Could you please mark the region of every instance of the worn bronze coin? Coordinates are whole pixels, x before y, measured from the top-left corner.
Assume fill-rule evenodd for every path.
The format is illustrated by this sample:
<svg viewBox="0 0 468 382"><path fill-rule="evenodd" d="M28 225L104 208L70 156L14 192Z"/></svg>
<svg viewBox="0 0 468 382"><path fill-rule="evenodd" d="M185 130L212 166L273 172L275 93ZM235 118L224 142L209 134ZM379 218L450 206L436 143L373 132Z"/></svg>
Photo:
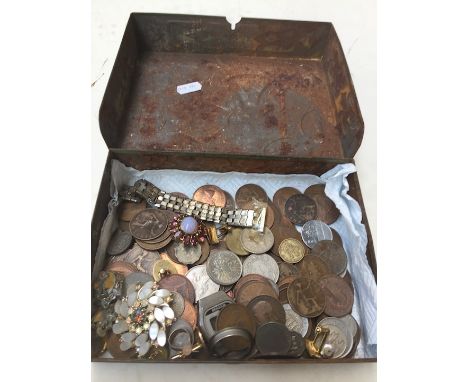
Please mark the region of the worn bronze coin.
<svg viewBox="0 0 468 382"><path fill-rule="evenodd" d="M268 322L277 322L285 324L286 322L286 316L285 311L281 303L277 299L267 295L259 295L250 301L247 307L253 314L258 325L261 325Z"/></svg>
<svg viewBox="0 0 468 382"><path fill-rule="evenodd" d="M174 291L170 293L173 300L171 304L171 307L174 312L175 317L178 318L182 315L185 308L185 300L183 296L179 293Z"/></svg>
<svg viewBox="0 0 468 382"><path fill-rule="evenodd" d="M249 203L253 202L256 203L261 203L266 205L268 201L268 196L263 188L255 184L247 184L240 187L237 191L235 196L235 200L238 207L244 209L248 209Z"/></svg>
<svg viewBox="0 0 468 382"><path fill-rule="evenodd" d="M171 243L172 239L171 235L161 242L157 243L150 243L136 239L135 240L138 245L144 249L150 251L154 251L159 250L164 248Z"/></svg>
<svg viewBox="0 0 468 382"><path fill-rule="evenodd" d="M279 300L281 304L289 304L288 298L287 296L287 292L289 285L299 276L295 275L291 275L286 277L278 282L279 295L278 300Z"/></svg>
<svg viewBox="0 0 468 382"><path fill-rule="evenodd" d="M285 213L285 206L286 202L290 197L294 195L301 194L301 192L295 188L291 187L285 187L276 191L276 192L273 197L273 203L278 207L281 214L284 215Z"/></svg>
<svg viewBox="0 0 468 382"><path fill-rule="evenodd" d="M344 281L348 282L347 283L353 291L354 294L354 287L352 278L349 272L346 271L344 276L342 277Z"/></svg>
<svg viewBox="0 0 468 382"><path fill-rule="evenodd" d="M247 251L254 254L261 254L266 252L270 250L274 243L274 235L268 227L264 227L264 231L262 232L249 228L244 228L241 233L240 237L240 241L243 248Z"/></svg>
<svg viewBox="0 0 468 382"><path fill-rule="evenodd" d="M287 355L290 357L297 358L301 357L305 350L305 341L302 335L299 333L295 331L290 331L291 337L291 345Z"/></svg>
<svg viewBox="0 0 468 382"><path fill-rule="evenodd" d="M336 230L330 227L330 228L332 232L332 241L336 242L339 246L343 247L343 243L340 235Z"/></svg>
<svg viewBox="0 0 468 382"><path fill-rule="evenodd" d="M136 214L130 222L130 232L136 239L144 241L147 240L152 240L158 237L164 233L167 227L168 223L165 213L158 209L154 208L148 208Z"/></svg>
<svg viewBox="0 0 468 382"><path fill-rule="evenodd" d="M313 249L311 250L311 254L319 257L329 266L331 273L338 275L342 273L346 270L347 266L347 257L344 249L334 242L333 241L323 240L314 245Z"/></svg>
<svg viewBox="0 0 468 382"><path fill-rule="evenodd" d="M286 201L285 206L285 215L293 224L298 225L302 225L310 220L315 220L317 207L315 201L303 194L297 194L292 196Z"/></svg>
<svg viewBox="0 0 468 382"><path fill-rule="evenodd" d="M223 190L226 200L225 204L225 208L228 210L235 210L236 208L236 206L234 198L230 193L224 190Z"/></svg>
<svg viewBox="0 0 468 382"><path fill-rule="evenodd" d="M240 239L241 234L243 230L242 228L232 228L226 236L225 238L225 242L228 249L236 254L240 256L245 256L249 254L249 252L245 250L242 246Z"/></svg>
<svg viewBox="0 0 468 382"><path fill-rule="evenodd" d="M116 256L121 254L128 250L131 245L133 241L133 237L129 232L118 230L116 230L112 236L109 242L107 249L107 254L110 256Z"/></svg>
<svg viewBox="0 0 468 382"><path fill-rule="evenodd" d="M305 196L306 195L315 201L317 205L317 220L323 221L327 224L331 224L336 221L340 214L334 203L325 193L325 184L317 184L311 186L304 191Z"/></svg>
<svg viewBox="0 0 468 382"><path fill-rule="evenodd" d="M168 290L172 292L177 292L181 294L186 300L193 304L195 301L196 293L195 295L195 290L190 280L186 277L182 275L177 274L173 274L163 277L159 282L159 287Z"/></svg>
<svg viewBox="0 0 468 382"><path fill-rule="evenodd" d="M241 287L245 284L250 281L253 281L268 282L268 279L263 276L258 274L253 273L241 277L234 286L234 287L233 291L236 296L238 292Z"/></svg>
<svg viewBox="0 0 468 382"><path fill-rule="evenodd" d="M130 274L138 271L137 267L135 265L128 263L120 261L116 261L116 262L109 263L105 268L106 271L110 271L120 273L126 276Z"/></svg>
<svg viewBox="0 0 468 382"><path fill-rule="evenodd" d="M273 356L274 355L286 355L291 346L291 334L285 325L277 322L270 322L264 324L258 328L255 340L256 346L260 354Z"/></svg>
<svg viewBox="0 0 468 382"><path fill-rule="evenodd" d="M199 188L195 191L193 195L193 199L202 203L213 205L220 207L225 207L226 201L226 195L223 190L218 187L214 185L204 185Z"/></svg>
<svg viewBox="0 0 468 382"><path fill-rule="evenodd" d="M297 263L303 259L305 254L305 248L301 241L291 238L287 238L282 241L278 249L280 257L286 262L293 264Z"/></svg>
<svg viewBox="0 0 468 382"><path fill-rule="evenodd" d="M124 221L129 222L133 219L134 216L143 210L146 209L146 201L143 201L139 203L130 202L128 201L123 201L119 206L120 220Z"/></svg>
<svg viewBox="0 0 468 382"><path fill-rule="evenodd" d="M187 273L188 269L187 265L181 264L176 262L171 259L167 253L163 252L160 254L161 258L161 259L165 260L172 265L174 269L175 269L177 274L184 275Z"/></svg>
<svg viewBox="0 0 468 382"><path fill-rule="evenodd" d="M291 223L286 219L288 223L282 224L284 223L278 224L274 224L271 229L274 237L274 243L272 249L271 247L271 252L279 257L279 247L282 241L286 239L291 238L301 241L301 235Z"/></svg>
<svg viewBox="0 0 468 382"><path fill-rule="evenodd" d="M198 261L196 261L193 265L195 266L204 264L208 258L210 253L210 246L206 240L200 244L201 248L201 255Z"/></svg>
<svg viewBox="0 0 468 382"><path fill-rule="evenodd" d="M278 283L279 283L287 277L291 276L295 276L299 275L299 270L297 266L296 265L283 262L282 262L278 264L280 273L279 279Z"/></svg>
<svg viewBox="0 0 468 382"><path fill-rule="evenodd" d="M319 283L325 296L325 307L324 311L327 315L335 317L341 317L349 314L352 310L354 299L353 290L349 287L348 283L341 278L335 275L327 275L320 280Z"/></svg>
<svg viewBox="0 0 468 382"><path fill-rule="evenodd" d="M256 326L255 319L251 311L241 304L234 303L227 305L222 309L217 318L216 325L217 330L220 330L231 327L234 328L240 328L246 330L254 337L256 330Z"/></svg>
<svg viewBox="0 0 468 382"><path fill-rule="evenodd" d="M123 351L120 348L121 341L120 340L120 335L112 333L108 335L106 342L107 344L107 348L114 359L132 359L137 358L138 352L137 354L136 348L130 348L129 350Z"/></svg>
<svg viewBox="0 0 468 382"><path fill-rule="evenodd" d="M181 316L181 318L188 322L194 331L197 325L197 320L198 316L197 311L193 304L191 303L187 300L185 300L184 306L184 310Z"/></svg>
<svg viewBox="0 0 468 382"><path fill-rule="evenodd" d="M331 273L329 266L319 257L310 255L305 257L298 265L300 273L305 277L310 278L315 281L318 281L324 276Z"/></svg>
<svg viewBox="0 0 468 382"><path fill-rule="evenodd" d="M235 297L236 302L241 304L247 306L251 300L260 295L266 295L270 296L274 298L278 298L278 295L272 287L269 282L251 281L244 284L238 291Z"/></svg>
<svg viewBox="0 0 468 382"><path fill-rule="evenodd" d="M315 317L319 315L324 311L325 305L325 297L319 284L313 280L303 277L298 277L288 286L287 294L289 303L295 312L304 317Z"/></svg>

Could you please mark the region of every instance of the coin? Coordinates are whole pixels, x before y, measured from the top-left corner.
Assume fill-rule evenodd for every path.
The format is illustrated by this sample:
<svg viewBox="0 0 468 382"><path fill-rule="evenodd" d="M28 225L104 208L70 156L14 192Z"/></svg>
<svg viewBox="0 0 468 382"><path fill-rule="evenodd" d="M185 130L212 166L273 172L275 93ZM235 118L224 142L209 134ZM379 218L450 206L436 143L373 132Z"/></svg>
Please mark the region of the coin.
<svg viewBox="0 0 468 382"><path fill-rule="evenodd" d="M332 232L332 241L336 242L339 246L343 247L343 243L340 235L336 230L330 227L330 228Z"/></svg>
<svg viewBox="0 0 468 382"><path fill-rule="evenodd" d="M236 208L235 200L231 194L224 190L223 190L226 200L225 205L224 207L228 210L235 210Z"/></svg>
<svg viewBox="0 0 468 382"><path fill-rule="evenodd" d="M150 240L154 239L158 237L165 232L168 224L166 215L158 209L154 208L150 208L142 211L137 214L133 218L130 222L130 232L136 239L141 240Z"/></svg>
<svg viewBox="0 0 468 382"><path fill-rule="evenodd" d="M243 230L242 228L232 228L226 236L225 238L225 242L228 249L236 254L240 256L244 256L249 254L250 253L243 248L240 240L240 236Z"/></svg>
<svg viewBox="0 0 468 382"><path fill-rule="evenodd" d="M129 222L127 221L119 220L119 223L118 221L119 226L118 228L122 231L129 232Z"/></svg>
<svg viewBox="0 0 468 382"><path fill-rule="evenodd" d="M207 261L207 272L210 278L216 283L222 285L229 285L234 283L242 276L242 264L237 255L230 251L224 250L211 253Z"/></svg>
<svg viewBox="0 0 468 382"><path fill-rule="evenodd" d="M305 195L301 194L297 194L292 196L286 201L285 206L285 214L288 219L294 224L298 225L302 225L308 221L316 219L316 203L311 199Z"/></svg>
<svg viewBox="0 0 468 382"><path fill-rule="evenodd" d="M303 277L298 277L289 286L287 292L288 301L294 311L304 317L315 317L319 315L324 311L325 303L325 298L319 284L314 281Z"/></svg>
<svg viewBox="0 0 468 382"><path fill-rule="evenodd" d="M136 239L135 240L139 246L146 250L151 251L155 251L164 248L169 244L170 244L173 238L171 237L167 237L164 241L157 243L153 244L149 243Z"/></svg>
<svg viewBox="0 0 468 382"><path fill-rule="evenodd" d="M114 359L130 359L137 358L138 352L137 354L136 348L130 348L129 350L123 351L120 348L120 335L112 333L107 337L106 344L107 342L107 348Z"/></svg>
<svg viewBox="0 0 468 382"><path fill-rule="evenodd" d="M166 289L172 292L177 292L181 294L185 299L191 303L195 303L195 290L190 280L186 277L182 275L176 274L172 274L162 278L159 282L159 288Z"/></svg>
<svg viewBox="0 0 468 382"><path fill-rule="evenodd" d="M114 256L119 255L126 251L131 246L133 239L132 235L128 232L117 230L112 236L108 245L107 250L107 255Z"/></svg>
<svg viewBox="0 0 468 382"><path fill-rule="evenodd" d="M236 303L225 305L225 307L220 311L216 321L216 326L217 330L221 330L230 327L243 329L247 331L254 337L256 330L256 325L254 317L251 312L243 305Z"/></svg>
<svg viewBox="0 0 468 382"><path fill-rule="evenodd" d="M226 196L223 190L218 187L214 185L204 185L197 189L193 195L193 199L202 203L213 205L220 207L224 207L226 203Z"/></svg>
<svg viewBox="0 0 468 382"><path fill-rule="evenodd" d="M327 275L321 279L319 283L325 296L325 306L324 313L330 316L337 317L345 316L350 313L352 309L354 301L354 295L352 290L347 283L341 278L335 275Z"/></svg>
<svg viewBox="0 0 468 382"><path fill-rule="evenodd" d="M331 273L328 265L320 258L317 256L308 255L310 256L305 256L303 260L298 264L300 273L305 277L310 278L315 281L318 281L324 276Z"/></svg>
<svg viewBox="0 0 468 382"><path fill-rule="evenodd" d="M253 314L258 325L261 325L268 322L278 322L284 324L286 321L286 315L283 307L278 300L270 296L266 295L259 295L250 301L247 307Z"/></svg>
<svg viewBox="0 0 468 382"><path fill-rule="evenodd" d="M199 259L193 264L195 266L204 264L208 258L208 257L210 253L210 246L206 240L200 244L201 248L201 255Z"/></svg>
<svg viewBox="0 0 468 382"><path fill-rule="evenodd" d="M358 325L355 319L351 314L348 314L338 319L345 324L347 328L351 333L353 337L355 337L357 333L358 329Z"/></svg>
<svg viewBox="0 0 468 382"><path fill-rule="evenodd" d="M270 322L262 325L257 330L255 341L257 348L262 355L285 355L291 347L291 336L289 331L285 325L277 322Z"/></svg>
<svg viewBox="0 0 468 382"><path fill-rule="evenodd" d="M240 288L235 296L236 302L241 304L247 306L251 300L260 295L265 295L270 296L274 298L278 298L278 294L274 290L271 285L267 282L251 281L246 283Z"/></svg>
<svg viewBox="0 0 468 382"><path fill-rule="evenodd" d="M146 201L143 201L139 203L124 201L119 206L120 218L121 220L126 222L130 222L135 215L145 209L146 209Z"/></svg>
<svg viewBox="0 0 468 382"><path fill-rule="evenodd" d="M291 336L291 344L290 349L289 349L287 354L289 357L293 357L297 358L301 357L305 350L305 341L303 337L300 333L293 331L290 332Z"/></svg>
<svg viewBox="0 0 468 382"><path fill-rule="evenodd" d="M153 277L150 275L146 273L142 272L134 272L124 277L126 278L125 279L125 289L126 291L130 290L130 285L140 284L142 285L150 281L154 281Z"/></svg>
<svg viewBox="0 0 468 382"><path fill-rule="evenodd" d="M189 199L189 198L186 194L179 192L171 192L171 195L176 197L179 198L185 199Z"/></svg>
<svg viewBox="0 0 468 382"><path fill-rule="evenodd" d="M159 252L155 251L148 251L143 249L142 252L143 252L136 262L137 269L142 272L145 272L151 275L153 274L153 270L155 261L161 259Z"/></svg>
<svg viewBox="0 0 468 382"><path fill-rule="evenodd" d="M187 273L188 269L188 268L186 265L175 262L169 257L167 253L163 252L159 255L161 255L161 259L168 261L173 267L176 271L177 274L184 275Z"/></svg>
<svg viewBox="0 0 468 382"><path fill-rule="evenodd" d="M258 254L264 253L271 249L274 243L274 237L272 232L268 227L264 227L264 231L262 232L253 229L247 228L243 229L240 236L240 241L243 248L247 251L251 253Z"/></svg>
<svg viewBox="0 0 468 382"><path fill-rule="evenodd" d="M282 241L286 239L291 238L295 239L299 241L302 241L300 233L296 229L288 220L286 225L282 223L280 224L274 224L271 230L274 236L274 243L272 249L271 247L271 252L275 254L275 255L279 255L279 247Z"/></svg>
<svg viewBox="0 0 468 382"><path fill-rule="evenodd" d="M327 357L334 358L339 358L343 356L348 348L351 350L353 339L351 333L347 329L345 325L338 318L332 317L326 317L319 322L317 326L330 330L325 339L322 347L322 351Z"/></svg>
<svg viewBox="0 0 468 382"><path fill-rule="evenodd" d="M299 315L293 310L289 304L283 304L283 308L285 312L286 320L285 324L287 328L291 331L298 332L302 337L306 337L309 332L309 320L306 318Z"/></svg>
<svg viewBox="0 0 468 382"><path fill-rule="evenodd" d="M313 248L316 243L323 240L332 240L333 235L330 228L324 223L318 220L313 220L306 222L303 226L301 234L302 238L304 242L309 248Z"/></svg>
<svg viewBox="0 0 468 382"><path fill-rule="evenodd" d="M278 249L280 257L287 263L296 263L303 259L305 254L305 249L302 243L297 240L291 238L287 238L282 241Z"/></svg>
<svg viewBox="0 0 468 382"><path fill-rule="evenodd" d="M154 263L153 270L153 277L156 282L158 282L161 280L161 276L166 273L173 274L177 274L177 270L174 265L174 264L169 261L165 259L160 259L162 260L158 260ZM162 258L162 253L161 256Z"/></svg>
<svg viewBox="0 0 468 382"><path fill-rule="evenodd" d="M242 274L243 276L254 273L265 277L271 280L276 283L279 277L279 268L277 264L273 258L266 254L261 254L257 255L253 254L246 258L243 264L243 270Z"/></svg>
<svg viewBox="0 0 468 382"><path fill-rule="evenodd" d="M182 316L185 306L185 301L184 297L179 293L174 291L170 293L173 300L171 304L171 307L174 312L175 317L178 318Z"/></svg>
<svg viewBox="0 0 468 382"><path fill-rule="evenodd" d="M235 285L233 291L236 296L238 292L241 287L245 284L250 281L268 282L268 279L263 276L256 274L252 273L254 274L249 274L241 277L237 282Z"/></svg>
<svg viewBox="0 0 468 382"><path fill-rule="evenodd" d="M322 221L327 224L331 224L336 221L340 214L334 203L325 193L325 184L317 184L311 186L304 191L305 196L306 195L315 201L317 206L317 219Z"/></svg>
<svg viewBox="0 0 468 382"><path fill-rule="evenodd" d="M268 196L263 188L255 184L245 184L238 189L235 196L235 200L238 207L244 209L249 209L248 207L249 203L253 202L258 204L259 203L266 204L268 200Z"/></svg>
<svg viewBox="0 0 468 382"><path fill-rule="evenodd" d="M195 297L196 302L200 299L208 296L220 290L220 285L214 282L209 276L207 272L206 265L198 265L188 270L186 276L191 282L194 287L195 291L196 299Z"/></svg>
<svg viewBox="0 0 468 382"><path fill-rule="evenodd" d="M285 188L281 188L276 191L273 197L273 202L279 209L280 213L284 215L285 213L285 205L287 200L292 196L297 194L301 194L301 192L295 188L291 187L283 187Z"/></svg>
<svg viewBox="0 0 468 382"><path fill-rule="evenodd" d="M120 273L126 276L134 272L136 272L139 270L134 265L129 263L118 261L117 262L109 263L105 268L106 271L110 271Z"/></svg>
<svg viewBox="0 0 468 382"><path fill-rule="evenodd" d="M186 245L182 242L178 242L180 243L175 247L175 255L179 262L183 264L192 264L199 260L202 252L200 244L193 245Z"/></svg>
<svg viewBox="0 0 468 382"><path fill-rule="evenodd" d="M281 282L285 278L291 276L296 276L299 274L299 270L296 265L283 262L282 262L278 264L280 273L278 282Z"/></svg>
<svg viewBox="0 0 468 382"><path fill-rule="evenodd" d="M331 272L338 275L342 273L346 270L347 266L347 257L344 249L334 242L332 241L325 241L325 240L317 243L311 251L311 255L316 255L322 259L329 267Z"/></svg>
<svg viewBox="0 0 468 382"><path fill-rule="evenodd" d="M192 327L195 331L195 329L197 325L197 311L193 305L187 300L185 300L184 309L183 314L182 312L181 318L188 322Z"/></svg>
<svg viewBox="0 0 468 382"><path fill-rule="evenodd" d="M282 304L286 304L288 303L287 290L289 286L297 277L298 276L287 276L287 277L280 281L279 280L278 288L279 290L278 299Z"/></svg>

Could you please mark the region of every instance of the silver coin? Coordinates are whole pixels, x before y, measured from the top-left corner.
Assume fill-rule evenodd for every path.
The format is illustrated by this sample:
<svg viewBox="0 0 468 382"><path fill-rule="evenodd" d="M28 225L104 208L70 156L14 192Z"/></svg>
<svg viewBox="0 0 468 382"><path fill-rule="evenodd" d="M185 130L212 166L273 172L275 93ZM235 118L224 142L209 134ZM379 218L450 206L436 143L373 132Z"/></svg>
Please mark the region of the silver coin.
<svg viewBox="0 0 468 382"><path fill-rule="evenodd" d="M128 232L117 230L112 236L107 248L107 255L114 256L119 255L126 251L131 245L133 240L133 236Z"/></svg>
<svg viewBox="0 0 468 382"><path fill-rule="evenodd" d="M244 260L243 267L243 271L242 275L245 276L249 274L258 274L272 280L275 284L278 280L279 276L279 268L277 263L272 257L267 254L251 254Z"/></svg>
<svg viewBox="0 0 468 382"><path fill-rule="evenodd" d="M151 275L152 275L155 261L162 259L158 251L150 251L142 249L142 254L141 254L136 262L136 266L139 271L147 273Z"/></svg>
<svg viewBox="0 0 468 382"><path fill-rule="evenodd" d="M310 220L303 225L301 235L304 242L310 249L318 242L324 240L332 240L333 236L332 232L328 225L318 220Z"/></svg>
<svg viewBox="0 0 468 382"><path fill-rule="evenodd" d="M238 256L232 252L227 250L222 250L215 252L211 252L206 263L206 269L209 276L215 283L222 285L229 285L235 283L242 276L242 264Z"/></svg>
<svg viewBox="0 0 468 382"><path fill-rule="evenodd" d="M294 312L289 304L282 304L286 314L286 327L290 330L301 334L302 337L305 337L307 335L309 328L309 320L306 318L301 316Z"/></svg>
<svg viewBox="0 0 468 382"><path fill-rule="evenodd" d="M331 354L331 358L342 358L351 351L353 344L353 338L350 332L347 327L340 319L333 317L326 317L319 322L317 326L328 329L329 333L327 336L323 345L324 348L333 349L333 353Z"/></svg>
<svg viewBox="0 0 468 382"><path fill-rule="evenodd" d="M171 292L171 295L173 300L171 304L172 309L174 312L175 317L177 318L181 317L184 311L185 307L185 302L184 298L180 293L176 292Z"/></svg>
<svg viewBox="0 0 468 382"><path fill-rule="evenodd" d="M220 290L220 285L214 282L210 277L207 272L207 267L204 263L204 265L199 265L192 268L187 272L185 276L190 280L195 290L196 298L196 302L200 299L208 296Z"/></svg>
<svg viewBox="0 0 468 382"><path fill-rule="evenodd" d="M193 246L189 245L185 245L181 241L175 248L174 252L177 259L180 263L185 264L192 264L199 260L201 256L202 252L200 244L197 244Z"/></svg>
<svg viewBox="0 0 468 382"><path fill-rule="evenodd" d="M347 315L339 318L337 319L341 320L344 323L347 328L351 333L352 337L354 338L356 334L358 329L358 325L354 317L350 314Z"/></svg>

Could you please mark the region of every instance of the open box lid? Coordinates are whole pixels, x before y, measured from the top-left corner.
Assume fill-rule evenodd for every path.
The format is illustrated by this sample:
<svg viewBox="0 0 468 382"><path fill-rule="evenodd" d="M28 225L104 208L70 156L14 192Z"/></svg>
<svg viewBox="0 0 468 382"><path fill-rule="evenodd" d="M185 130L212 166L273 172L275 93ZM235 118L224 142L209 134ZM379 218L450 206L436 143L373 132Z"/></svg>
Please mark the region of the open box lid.
<svg viewBox="0 0 468 382"><path fill-rule="evenodd" d="M107 146L111 149L146 151L324 158L352 158L361 144L364 126L352 81L340 43L331 23L254 19L242 19L233 30L225 18L217 17L159 14L131 14L123 38L102 102L99 116L101 131ZM177 86L198 81L202 86L201 90L185 94L178 94Z"/></svg>

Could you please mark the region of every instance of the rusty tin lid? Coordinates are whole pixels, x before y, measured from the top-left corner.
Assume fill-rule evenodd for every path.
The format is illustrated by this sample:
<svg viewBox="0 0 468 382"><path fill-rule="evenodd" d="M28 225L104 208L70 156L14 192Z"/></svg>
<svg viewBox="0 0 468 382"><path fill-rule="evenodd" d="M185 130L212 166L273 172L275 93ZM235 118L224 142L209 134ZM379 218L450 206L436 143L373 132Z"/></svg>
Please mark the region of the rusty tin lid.
<svg viewBox="0 0 468 382"><path fill-rule="evenodd" d="M169 152L328 158L352 158L362 142L364 126L352 81L340 43L331 23L254 19L242 19L233 31L225 18L216 17L158 14L131 14L102 102L99 116L102 135L110 149ZM202 86L201 90L186 94L178 94L177 86L198 81Z"/></svg>

